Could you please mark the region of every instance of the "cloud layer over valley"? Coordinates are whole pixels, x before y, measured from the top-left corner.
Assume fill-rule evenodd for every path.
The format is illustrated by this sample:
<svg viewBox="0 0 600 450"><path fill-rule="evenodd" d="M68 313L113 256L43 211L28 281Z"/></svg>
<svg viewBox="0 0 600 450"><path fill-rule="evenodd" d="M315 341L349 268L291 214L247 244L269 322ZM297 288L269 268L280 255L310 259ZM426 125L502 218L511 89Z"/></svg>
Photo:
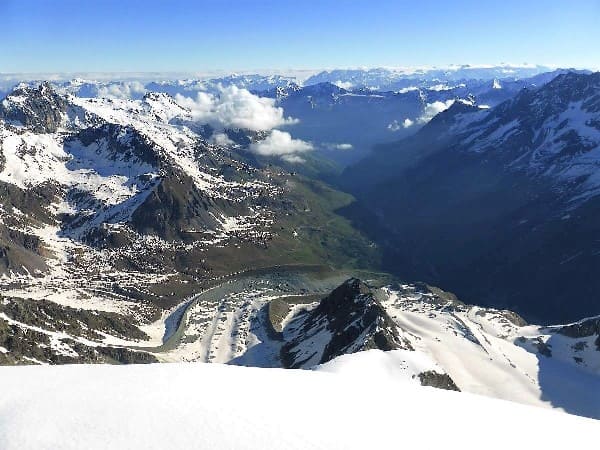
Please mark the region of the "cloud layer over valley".
<svg viewBox="0 0 600 450"><path fill-rule="evenodd" d="M248 129L254 131L261 131L270 130L277 127L298 122L290 117L285 118L283 108L275 106L275 100L270 98L258 97L247 90L233 86L221 87L218 93L198 92L195 99L178 94L174 97L178 104L189 109L195 121L213 126L217 129L236 128Z"/></svg>

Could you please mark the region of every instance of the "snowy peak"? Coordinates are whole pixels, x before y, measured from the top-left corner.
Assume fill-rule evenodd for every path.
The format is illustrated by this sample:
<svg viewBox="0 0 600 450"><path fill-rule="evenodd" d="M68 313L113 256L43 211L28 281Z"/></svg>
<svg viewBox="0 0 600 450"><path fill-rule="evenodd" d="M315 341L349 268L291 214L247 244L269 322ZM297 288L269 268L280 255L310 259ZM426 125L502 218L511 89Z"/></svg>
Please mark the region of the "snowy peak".
<svg viewBox="0 0 600 450"><path fill-rule="evenodd" d="M295 83L291 83L286 86L278 86L274 89L269 90L261 92L261 96L263 96L277 99L278 101L283 100L297 92L303 89L299 84Z"/></svg>
<svg viewBox="0 0 600 450"><path fill-rule="evenodd" d="M474 113L485 111L486 109L478 105L475 99L471 96L464 99L456 98L448 108L435 115L418 133L425 135L430 134L432 129L436 129L436 132L448 133L452 130L461 126L462 122L466 118L470 123L469 119L477 117Z"/></svg>
<svg viewBox="0 0 600 450"><path fill-rule="evenodd" d="M570 199L580 201L596 193L600 187L593 176L600 158L600 73L588 74L567 73L558 75L554 80L537 89L524 89L513 98L491 109L482 109L455 102L453 106L437 116L420 131L422 135L443 133L456 141L456 150L487 154L502 162L512 170L524 171L532 176L540 177L562 187L565 194L571 193ZM448 128L439 127L443 123Z"/></svg>
<svg viewBox="0 0 600 450"><path fill-rule="evenodd" d="M591 318L588 318L572 324L561 326L556 328L556 333L572 338L595 338L594 343L596 350L600 352L600 317L595 317Z"/></svg>
<svg viewBox="0 0 600 450"><path fill-rule="evenodd" d="M3 270L8 276L14 265L21 265L27 269L45 267L36 260L48 257L66 263L75 247L84 247L77 252L90 253L104 249L120 252L119 258L130 259L126 253L137 247L136 256L147 257L150 247L168 248L174 246L182 251L224 245L231 237L253 243L263 242L271 236L267 229L272 222L275 193L281 189L270 181L271 176L250 165L228 148L211 145L192 129L190 113L166 93L149 93L139 100L108 98L81 98L57 93L47 82L35 87L20 86L2 102L0 113L0 184L5 183L11 191L9 204L17 205L24 217L30 214L32 206L24 199L43 188L52 193L43 222L39 221L4 219L4 212L9 218L12 210L0 211L0 224L10 224L7 236L24 233L24 239L39 240L42 244L29 246L34 264L28 264L25 257L11 256ZM22 244L18 251L27 250Z"/></svg>
<svg viewBox="0 0 600 450"><path fill-rule="evenodd" d="M149 112L155 115L156 118L167 123L174 118L178 118L184 120L192 120L188 110L177 103L173 97L165 93L153 92L149 92L144 95L142 100L145 105L147 105Z"/></svg>
<svg viewBox="0 0 600 450"><path fill-rule="evenodd" d="M57 94L49 83L43 82L38 87L21 86L12 91L0 104L0 119L26 127L36 133L51 133L56 132L63 122L68 104L66 100L61 96Z"/></svg>
<svg viewBox="0 0 600 450"><path fill-rule="evenodd" d="M335 84L327 82L302 86L295 85L285 88L278 88L264 93L265 96L277 99L285 107L287 101L305 101L313 108L321 105L327 107L338 101L341 96L350 94L349 91Z"/></svg>
<svg viewBox="0 0 600 450"><path fill-rule="evenodd" d="M293 77L278 75L271 75L251 74L245 75L234 74L224 77L215 78L208 80L207 85L235 86L255 92L260 92L275 88L292 88L297 85L297 80Z"/></svg>
<svg viewBox="0 0 600 450"><path fill-rule="evenodd" d="M529 119L529 123L532 128L536 128L545 120L550 119L554 115L558 115L573 104L580 104L583 111L589 113L600 113L600 72L589 74L580 74L572 72L557 75L552 81L537 89L524 89L514 98L497 107L492 117L501 114L511 116L522 115L525 120Z"/></svg>
<svg viewBox="0 0 600 450"><path fill-rule="evenodd" d="M306 368L326 362L340 355L375 348L383 350L402 349L412 350L411 345L402 335L368 286L356 278L352 278L331 292L329 296L323 299L315 309L299 316L284 331L288 341L281 351L286 366L293 368Z"/></svg>

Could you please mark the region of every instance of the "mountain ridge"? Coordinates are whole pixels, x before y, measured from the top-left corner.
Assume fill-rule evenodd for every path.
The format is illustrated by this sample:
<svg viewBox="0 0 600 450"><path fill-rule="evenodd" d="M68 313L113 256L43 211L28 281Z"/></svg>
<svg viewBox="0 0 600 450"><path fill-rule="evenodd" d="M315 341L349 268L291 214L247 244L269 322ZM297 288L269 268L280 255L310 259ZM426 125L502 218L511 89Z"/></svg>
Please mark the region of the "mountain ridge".
<svg viewBox="0 0 600 450"><path fill-rule="evenodd" d="M593 297L597 284L589 268L594 266L594 236L598 229L594 219L597 206L596 168L600 131L597 127L599 78L597 74L562 74L549 83L535 90L527 90L491 109L452 107L438 115L415 135L401 142L383 147L344 175L347 180L367 180L345 187L362 201L347 211L357 225L390 250L386 258L388 269L414 279L425 279L433 284L446 286L468 300L516 310L537 320L565 321L598 313ZM386 219L371 228L368 221L372 216ZM550 309L541 309L548 300L552 305ZM575 296L575 304L567 296Z"/></svg>

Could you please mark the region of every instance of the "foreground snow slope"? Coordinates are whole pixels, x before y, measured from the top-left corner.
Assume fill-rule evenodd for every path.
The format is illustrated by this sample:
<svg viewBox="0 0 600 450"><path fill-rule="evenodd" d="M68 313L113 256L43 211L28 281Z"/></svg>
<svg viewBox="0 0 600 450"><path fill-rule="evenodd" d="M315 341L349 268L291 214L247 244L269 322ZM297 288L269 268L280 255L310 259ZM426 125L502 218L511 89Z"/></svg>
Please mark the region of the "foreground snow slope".
<svg viewBox="0 0 600 450"><path fill-rule="evenodd" d="M342 357L315 371L249 368L212 364L178 364L139 366L76 366L0 367L0 379L4 388L0 397L0 449L162 449L167 448L240 449L339 449L396 448L481 448L492 449L511 448L517 441L520 448L562 448L593 443L600 431L600 422L483 397L422 387L401 376L404 366L410 366L410 361L404 362L405 352L370 351Z"/></svg>

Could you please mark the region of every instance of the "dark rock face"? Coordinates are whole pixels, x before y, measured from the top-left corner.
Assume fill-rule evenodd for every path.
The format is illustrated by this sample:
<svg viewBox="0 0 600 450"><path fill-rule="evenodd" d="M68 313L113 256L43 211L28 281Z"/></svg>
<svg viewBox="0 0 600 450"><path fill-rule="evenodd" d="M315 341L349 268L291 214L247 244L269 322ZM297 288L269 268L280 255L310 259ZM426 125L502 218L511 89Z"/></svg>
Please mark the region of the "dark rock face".
<svg viewBox="0 0 600 450"><path fill-rule="evenodd" d="M598 336L595 341L596 349L600 352L600 317L593 317L595 318L586 319L573 324L561 327L557 331L558 333L572 338L580 338L594 336Z"/></svg>
<svg viewBox="0 0 600 450"><path fill-rule="evenodd" d="M309 369L316 365L325 363L339 356L372 349L387 351L398 349L415 351L410 342L403 334L403 330L399 328L375 296L379 293L357 278L351 278L335 289L312 310L300 314L284 328L279 338L285 341L281 349L280 357L284 367ZM417 374L422 385L451 390L460 390L449 375L432 371L428 371ZM441 297L436 295L434 301L451 308L462 305L453 295L435 288L423 286L416 288L431 293L433 288ZM275 315L286 314L286 309L280 305L273 308L281 312Z"/></svg>
<svg viewBox="0 0 600 450"><path fill-rule="evenodd" d="M10 122L17 122L37 133L52 133L56 132L62 121L63 117L67 110L68 105L66 100L55 92L49 83L45 82L36 87L23 87L15 89L12 93L8 95L4 101L0 102L0 118Z"/></svg>
<svg viewBox="0 0 600 450"><path fill-rule="evenodd" d="M64 333L70 336L99 341L103 340L102 332L123 338L145 340L149 337L133 324L131 319L114 313L81 310L59 305L45 300L32 300L16 298L0 298L0 312L6 315L10 321L0 319L0 346L6 349L9 353L0 353L0 365L9 364L29 364L36 362L55 364L80 363L138 363L159 362L152 354L120 347L98 346L90 346L71 338L53 337L37 329L44 329L51 333Z"/></svg>
<svg viewBox="0 0 600 450"><path fill-rule="evenodd" d="M402 341L398 334L394 323L380 303L376 300L368 286L357 279L351 279L332 292L329 296L322 300L318 307L314 310L314 315L318 317L326 317L330 325L329 329L335 333L324 354L326 360L332 359L340 354L340 350L351 346L360 335L366 332L370 336L364 342L362 349L378 349L386 351L398 348L413 349L407 341Z"/></svg>
<svg viewBox="0 0 600 450"><path fill-rule="evenodd" d="M499 310L498 313L501 316L506 320L516 326L521 327L528 325L528 323L521 316L516 313L512 311L506 310ZM484 309L476 311L476 315L485 316L487 310Z"/></svg>
<svg viewBox="0 0 600 450"><path fill-rule="evenodd" d="M528 325L527 321L519 315L512 311L504 310L500 312L504 318L505 318L511 323L519 327L523 327L527 325Z"/></svg>
<svg viewBox="0 0 600 450"><path fill-rule="evenodd" d="M158 359L153 355L151 353L136 351L121 347L98 347L96 351L105 357L107 363L128 364L140 364L159 363Z"/></svg>
<svg viewBox="0 0 600 450"><path fill-rule="evenodd" d="M600 317L595 317L593 318L586 319L570 325L563 326L559 328L558 333L562 334L566 336L574 338L587 337L595 335L600 335Z"/></svg>
<svg viewBox="0 0 600 450"><path fill-rule="evenodd" d="M32 274L45 271L47 267L43 257L46 252L39 238L28 231L28 226L38 226L42 224L52 224L52 219L46 207L55 199L57 188L53 184L47 183L28 190L24 190L12 184L0 182L0 208L7 212L0 224L0 274L17 273L23 273L28 272ZM17 214L14 210L26 211L28 215Z"/></svg>
<svg viewBox="0 0 600 450"><path fill-rule="evenodd" d="M170 169L163 174L161 181L140 207L138 207L132 216L131 223L134 229L142 234L153 234L167 240L176 240L189 241L195 239L194 230L214 229L218 224L213 214L219 215L225 211L231 212L237 207L240 212L244 212L243 205L234 205L222 199L214 199L201 192L195 185L191 178L182 173Z"/></svg>
<svg viewBox="0 0 600 450"><path fill-rule="evenodd" d="M561 75L539 89L525 89L513 98L488 111L471 111L468 105L457 104L440 114L414 135L400 142L380 147L374 154L347 171L344 176L346 187L360 200L344 211L354 224L370 235L384 252L384 269L408 279L416 279L451 290L467 302L516 311L530 321L564 323L600 313L597 297L600 290L600 281L593 268L600 266L600 255L596 244L600 239L600 200L599 196L577 197L586 187L587 175L564 182L556 173L568 173L581 167L577 158L589 152L594 145L576 133L581 127L595 127L595 122L558 121L559 116L581 115L598 119L600 108L600 73L588 75L569 73Z"/></svg>
<svg viewBox="0 0 600 450"><path fill-rule="evenodd" d="M235 128L237 129L229 129L225 130L226 136L235 143L245 147L255 142L262 140L266 138L268 134L263 131L255 131L243 129Z"/></svg>
<svg viewBox="0 0 600 450"><path fill-rule="evenodd" d="M80 143L85 146L105 140L107 149L111 152L110 157L114 160L118 160L128 162L132 164L145 163L155 167L159 166L159 159L158 152L147 139L131 126L126 126L109 123L104 123L96 127L83 128L67 140L66 146L76 146Z"/></svg>
<svg viewBox="0 0 600 450"><path fill-rule="evenodd" d="M400 331L382 306L375 298L369 287L358 279L353 278L348 280L320 302L318 306L303 318L294 338L284 345L281 354L284 365L291 368L303 367L319 350L322 354L316 364L324 363L341 355L371 349L378 349L386 351L397 349L405 349L412 350L410 343L402 337ZM317 340L323 348L305 349L311 337L321 334L325 337Z"/></svg>
<svg viewBox="0 0 600 450"><path fill-rule="evenodd" d="M418 375L422 386L429 386L441 389L457 391L461 391L452 379L448 374L441 374L437 372L433 371L427 371L421 373Z"/></svg>
<svg viewBox="0 0 600 450"><path fill-rule="evenodd" d="M97 332L105 332L123 338L141 340L147 340L148 336L130 322L127 318L115 313L91 311L72 308L44 300L32 300L17 298L3 298L0 304L0 311L12 320L32 326L46 329L57 332L64 332L70 335L83 337L90 339L102 340L102 336ZM49 322L49 318L54 319Z"/></svg>
<svg viewBox="0 0 600 450"><path fill-rule="evenodd" d="M551 358L552 356L552 350L551 345L545 342L540 338L539 337L532 342L533 346L537 349L538 353L546 357Z"/></svg>
<svg viewBox="0 0 600 450"><path fill-rule="evenodd" d="M47 266L43 258L40 256L41 250L33 250L17 244L13 239L4 239L0 236L0 274L17 273L25 273L25 271L34 274L45 271Z"/></svg>

